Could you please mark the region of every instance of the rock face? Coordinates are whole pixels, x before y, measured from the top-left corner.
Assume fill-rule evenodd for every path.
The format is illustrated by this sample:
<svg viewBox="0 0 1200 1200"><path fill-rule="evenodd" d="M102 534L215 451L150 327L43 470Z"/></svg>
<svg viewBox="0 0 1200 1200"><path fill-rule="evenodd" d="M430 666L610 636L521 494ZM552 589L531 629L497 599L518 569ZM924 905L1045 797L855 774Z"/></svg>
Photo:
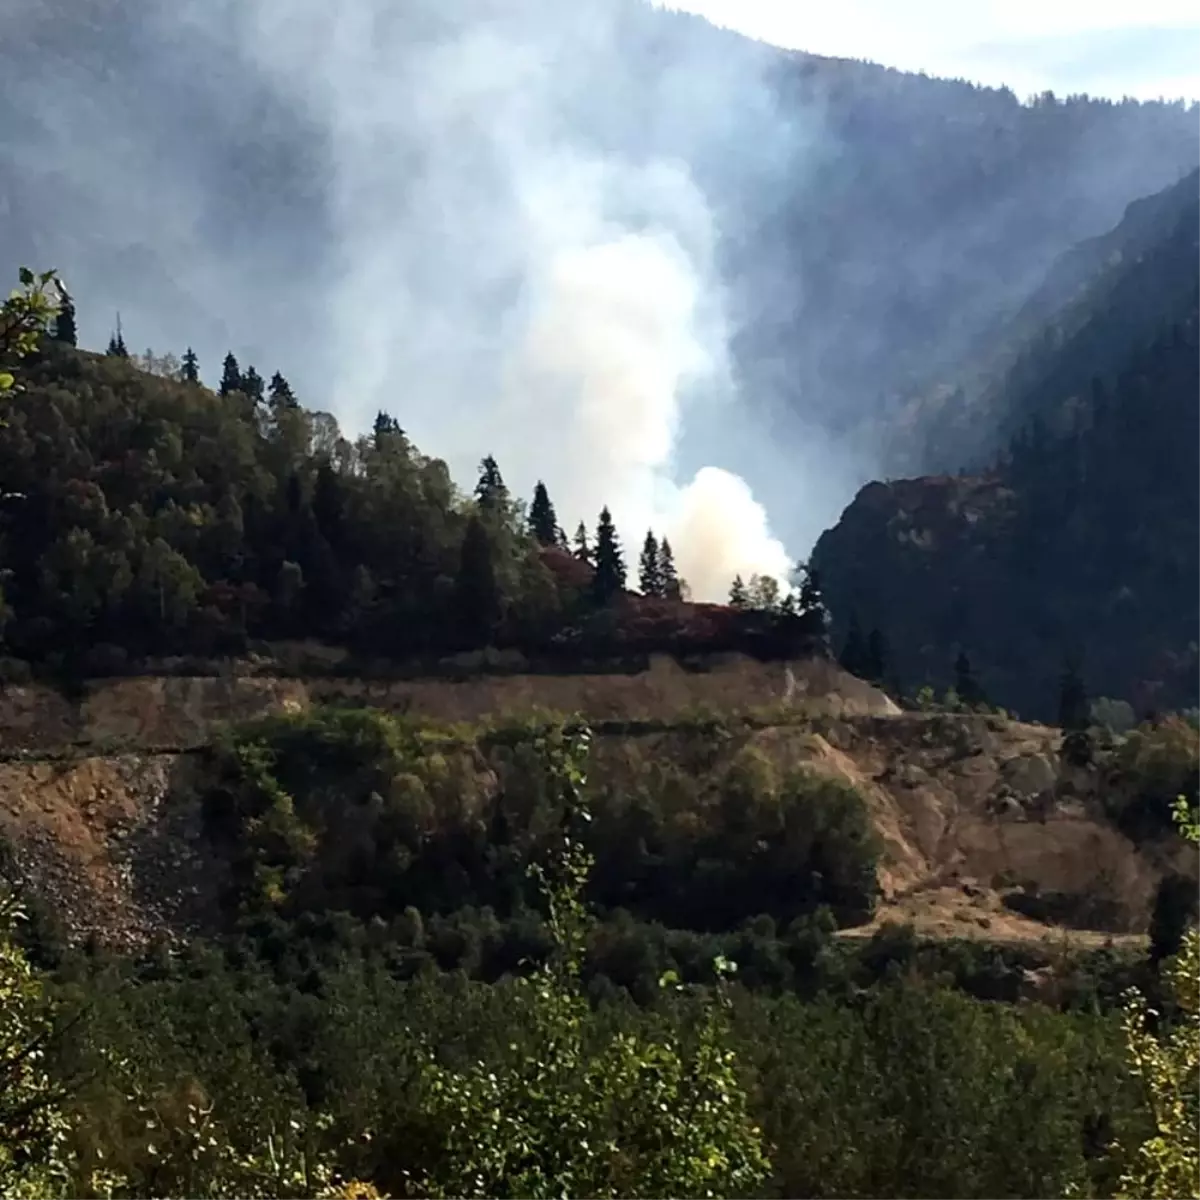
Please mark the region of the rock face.
<svg viewBox="0 0 1200 1200"><path fill-rule="evenodd" d="M841 637L852 612L864 628L880 627L887 636L895 671L913 691L928 678L940 690L950 685L958 643L967 647L974 667L995 698L1030 713L1045 709L1049 701L1022 687L1018 706L1009 694L1018 681L1015 670L996 676L1004 661L988 631L993 629L1022 638L1011 613L1012 589L1007 578L1007 559L996 552L1014 523L1016 495L996 477L964 478L945 476L869 484L861 490L833 528L821 536L813 553L835 621L835 637ZM1053 658L1045 671L1047 691L1052 687L1058 660ZM1016 643L1008 651L1025 666L1026 646Z"/></svg>

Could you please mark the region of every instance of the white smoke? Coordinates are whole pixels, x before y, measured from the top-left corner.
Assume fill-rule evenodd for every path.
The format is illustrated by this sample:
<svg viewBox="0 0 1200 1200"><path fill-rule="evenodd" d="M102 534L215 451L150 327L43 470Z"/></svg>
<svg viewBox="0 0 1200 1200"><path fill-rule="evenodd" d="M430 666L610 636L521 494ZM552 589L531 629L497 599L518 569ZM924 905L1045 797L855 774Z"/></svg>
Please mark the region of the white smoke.
<svg viewBox="0 0 1200 1200"><path fill-rule="evenodd" d="M690 398L728 395L731 387L721 296L712 267L713 229L703 197L681 164L601 154L577 135L561 94L562 58L586 57L613 37L603 7L577 10L562 29L486 12L483 20L444 22L415 46L412 25L389 20L383 0L352 0L337 10L293 0L249 0L242 43L328 132L333 164L330 182L342 271L330 298L333 350L330 361L343 421L359 426L379 408L394 412L423 449L446 457L458 478L468 483L481 456L492 453L519 495L544 478L564 525L593 524L602 506L609 505L632 561L648 528L668 537L696 599L723 599L735 574L770 573L785 582L791 562L744 481L715 468L701 469L690 482L675 479L673 456Z"/></svg>

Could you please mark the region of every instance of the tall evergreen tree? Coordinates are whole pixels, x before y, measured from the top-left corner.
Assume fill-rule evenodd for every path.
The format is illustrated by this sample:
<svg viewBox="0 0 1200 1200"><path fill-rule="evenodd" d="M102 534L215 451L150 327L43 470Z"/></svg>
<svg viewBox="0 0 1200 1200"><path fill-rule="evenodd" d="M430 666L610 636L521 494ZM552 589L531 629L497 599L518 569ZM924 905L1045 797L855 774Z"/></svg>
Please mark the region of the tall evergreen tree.
<svg viewBox="0 0 1200 1200"><path fill-rule="evenodd" d="M110 356L128 358L129 354L124 341L120 317L118 312L115 332L111 335L106 352Z"/></svg>
<svg viewBox="0 0 1200 1200"><path fill-rule="evenodd" d="M218 394L223 397L242 390L242 377L237 360L233 353L229 351L223 361L222 375L218 389Z"/></svg>
<svg viewBox="0 0 1200 1200"><path fill-rule="evenodd" d="M480 462L479 477L474 493L475 498L482 509L493 512L502 511L508 500L508 492L495 458L489 454Z"/></svg>
<svg viewBox="0 0 1200 1200"><path fill-rule="evenodd" d="M985 695L975 675L971 664L965 650L960 650L954 665L955 681L955 691L962 702L971 707L975 707L985 702Z"/></svg>
<svg viewBox="0 0 1200 1200"><path fill-rule="evenodd" d="M584 521L580 521L575 532L573 543L573 554L580 561L594 566L593 555Z"/></svg>
<svg viewBox="0 0 1200 1200"><path fill-rule="evenodd" d="M662 597L664 593L663 581L660 573L659 546L652 530L648 530L643 545L639 562L639 588L643 596L652 597Z"/></svg>
<svg viewBox="0 0 1200 1200"><path fill-rule="evenodd" d="M865 676L869 681L877 685L883 685L888 669L889 650L886 638L880 629L876 627L871 630L868 636L866 645Z"/></svg>
<svg viewBox="0 0 1200 1200"><path fill-rule="evenodd" d="M192 384L199 384L198 358L193 349L189 345L182 360L181 377L184 382Z"/></svg>
<svg viewBox="0 0 1200 1200"><path fill-rule="evenodd" d="M247 367L246 371L242 374L240 391L255 405L263 403L265 395L265 381L252 365Z"/></svg>
<svg viewBox="0 0 1200 1200"><path fill-rule="evenodd" d="M798 565L796 575L800 578L799 601L799 610L814 626L814 635L819 645L825 647L828 643L829 617L820 583L819 572L808 563L803 562Z"/></svg>
<svg viewBox="0 0 1200 1200"><path fill-rule="evenodd" d="M682 585L674 561L673 552L668 539L664 536L659 547L659 576L661 583L663 598L678 601L682 599Z"/></svg>
<svg viewBox="0 0 1200 1200"><path fill-rule="evenodd" d="M730 589L728 604L733 608L743 610L748 607L748 593L744 582L740 574L736 574Z"/></svg>
<svg viewBox="0 0 1200 1200"><path fill-rule="evenodd" d="M1060 727L1066 732L1083 731L1087 729L1090 715L1088 697L1081 673L1079 659L1075 656L1068 656L1064 664L1064 668L1060 678L1059 709L1058 714Z"/></svg>
<svg viewBox="0 0 1200 1200"><path fill-rule="evenodd" d="M595 556L595 573L593 581L593 596L599 604L607 604L624 589L626 582L626 571L621 550L609 509L605 506L601 512L596 533Z"/></svg>
<svg viewBox="0 0 1200 1200"><path fill-rule="evenodd" d="M839 663L849 674L862 678L867 678L868 652L857 613L853 610L850 615L846 640L838 659Z"/></svg>
<svg viewBox="0 0 1200 1200"><path fill-rule="evenodd" d="M461 630L472 646L486 646L494 635L502 613L502 600L496 572L492 543L486 527L478 516L473 515L468 522L461 547L459 571L456 581L456 601Z"/></svg>
<svg viewBox="0 0 1200 1200"><path fill-rule="evenodd" d="M64 292L54 324L53 336L54 340L73 347L77 345L76 313L73 301L69 295Z"/></svg>
<svg viewBox="0 0 1200 1200"><path fill-rule="evenodd" d="M299 405L286 378L277 370L271 378L268 390L269 402L272 411L277 413L281 411L298 409Z"/></svg>
<svg viewBox="0 0 1200 1200"><path fill-rule="evenodd" d="M537 480L528 516L529 532L543 546L554 546L560 543L560 533L556 513L543 481Z"/></svg>

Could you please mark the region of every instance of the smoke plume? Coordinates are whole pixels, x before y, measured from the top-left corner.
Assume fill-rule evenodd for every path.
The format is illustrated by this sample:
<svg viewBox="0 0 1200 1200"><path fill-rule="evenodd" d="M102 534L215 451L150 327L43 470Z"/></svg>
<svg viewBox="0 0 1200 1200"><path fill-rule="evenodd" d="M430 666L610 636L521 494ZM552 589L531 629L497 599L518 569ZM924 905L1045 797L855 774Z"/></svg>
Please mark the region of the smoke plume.
<svg viewBox="0 0 1200 1200"><path fill-rule="evenodd" d="M786 580L791 560L744 482L711 466L680 482L672 457L691 397L731 389L724 316L713 264L714 230L704 199L682 164L600 150L595 123L564 88L563 61L615 60L614 6L582 6L557 24L546 7L502 14L479 7L470 19L444 20L414 47L412 24L388 22L383 0L356 0L332 18L324 6L256 0L241 41L281 88L289 88L327 133L334 161L328 188L341 263L330 305L334 331L331 361L341 417L359 428L369 412L394 406L419 444L448 458L460 480L491 452L518 493L528 495L536 478L544 478L565 525L594 520L607 503L632 554L648 527L671 539L681 571L698 599L723 598L733 574L769 573Z"/></svg>

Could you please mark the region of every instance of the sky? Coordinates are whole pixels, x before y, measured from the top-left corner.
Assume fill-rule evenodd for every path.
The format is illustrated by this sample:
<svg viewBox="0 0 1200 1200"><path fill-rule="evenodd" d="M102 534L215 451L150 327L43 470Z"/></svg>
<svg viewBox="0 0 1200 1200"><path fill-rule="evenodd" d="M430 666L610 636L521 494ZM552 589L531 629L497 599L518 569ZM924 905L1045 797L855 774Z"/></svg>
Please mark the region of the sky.
<svg viewBox="0 0 1200 1200"><path fill-rule="evenodd" d="M1023 99L1049 89L1060 95L1083 92L1096 96L1200 100L1200 4L1195 0L919 0L839 0L833 4L800 3L795 0L673 0L667 5L698 13L710 21L767 42L824 56L861 59L904 70L970 80L992 86L1008 86Z"/></svg>

